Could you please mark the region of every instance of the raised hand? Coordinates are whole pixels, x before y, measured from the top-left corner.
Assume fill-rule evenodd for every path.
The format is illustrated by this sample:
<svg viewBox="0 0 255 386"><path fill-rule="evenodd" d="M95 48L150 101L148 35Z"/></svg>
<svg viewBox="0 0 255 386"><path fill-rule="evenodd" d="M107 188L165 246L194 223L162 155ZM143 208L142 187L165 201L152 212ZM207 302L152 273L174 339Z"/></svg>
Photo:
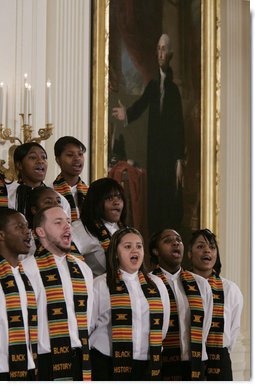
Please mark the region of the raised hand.
<svg viewBox="0 0 255 386"><path fill-rule="evenodd" d="M124 121L126 118L126 109L124 105L122 104L120 100L118 100L118 107L114 107L112 110L112 116L117 119L121 121Z"/></svg>

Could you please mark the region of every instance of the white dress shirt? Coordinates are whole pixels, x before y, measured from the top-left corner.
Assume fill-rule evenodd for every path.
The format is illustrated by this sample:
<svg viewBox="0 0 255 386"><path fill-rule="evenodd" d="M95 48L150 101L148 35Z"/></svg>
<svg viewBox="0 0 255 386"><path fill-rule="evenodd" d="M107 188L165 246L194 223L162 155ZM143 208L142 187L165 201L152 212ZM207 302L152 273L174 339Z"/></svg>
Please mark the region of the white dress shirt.
<svg viewBox="0 0 255 386"><path fill-rule="evenodd" d="M86 262L91 269L93 273L94 277L98 276L106 272L106 261L105 252L98 238L90 234L85 228L81 220L79 219L72 223L72 240L80 252L84 257ZM114 223L104 222L104 224L110 233L112 235L118 228L119 230L118 224Z"/></svg>
<svg viewBox="0 0 255 386"><path fill-rule="evenodd" d="M9 372L9 362L8 357L9 353L8 324L5 295L2 288L0 283L0 306L1 310L0 315L0 373L4 373ZM27 346L28 362L28 370L35 368L35 366L30 349L28 326L27 298L24 283L21 277L20 272L18 267L11 267L18 289L20 296L21 305L21 309L23 317L25 333Z"/></svg>
<svg viewBox="0 0 255 386"><path fill-rule="evenodd" d="M241 315L243 306L243 296L238 286L234 282L224 278L220 278L222 279L224 295L224 326L223 343L223 347L227 348L230 353L235 343L240 330Z"/></svg>
<svg viewBox="0 0 255 386"><path fill-rule="evenodd" d="M132 312L132 331L133 353L133 359L146 360L149 358L149 333L150 329L149 314L149 306L147 301L141 288L137 273L130 274L121 270L123 279L127 287L130 297ZM106 274L104 274L94 279L94 301L92 323L92 332L89 339L91 348L95 348L105 355L112 356L112 335L111 312L111 305L109 289L106 283ZM170 313L170 306L168 293L161 279L154 275L150 274L149 275L156 284L159 290L163 306L163 313L164 311L162 334L164 339L166 335L169 323Z"/></svg>
<svg viewBox="0 0 255 386"><path fill-rule="evenodd" d="M163 273L164 273L171 288L175 296L177 306L177 310L179 318L180 347L181 351L181 361L188 361L191 359L190 354L190 309L188 300L182 284L182 281L180 276L181 268L174 274L172 274L162 268L161 269ZM202 360L204 361L208 359L206 351L206 342L209 331L211 325L212 317L213 301L211 288L206 279L202 277L191 272L198 285L200 292L202 300L204 311L204 316L202 338Z"/></svg>
<svg viewBox="0 0 255 386"><path fill-rule="evenodd" d="M8 194L8 207L10 208L17 209L17 205L16 194L17 189L20 184L16 181L15 181L10 184L6 185ZM63 209L69 218L71 218L71 212L69 203L64 196L63 196L57 192L61 199L61 205L63 208Z"/></svg>
<svg viewBox="0 0 255 386"><path fill-rule="evenodd" d="M51 351L50 346L50 340L48 327L47 308L47 301L46 294L38 267L35 259L33 256L29 256L22 262L25 272L29 278L33 287L37 291L41 290L41 295L38 302L38 354L47 353ZM68 325L72 348L81 347L81 343L78 334L78 328L75 314L73 298L73 292L71 279L66 258L65 256L60 257L54 256L61 280L67 309L68 321ZM93 276L91 271L87 264L74 256L74 258L79 266L86 281L88 297L87 306L88 333L91 330L91 324L93 301Z"/></svg>

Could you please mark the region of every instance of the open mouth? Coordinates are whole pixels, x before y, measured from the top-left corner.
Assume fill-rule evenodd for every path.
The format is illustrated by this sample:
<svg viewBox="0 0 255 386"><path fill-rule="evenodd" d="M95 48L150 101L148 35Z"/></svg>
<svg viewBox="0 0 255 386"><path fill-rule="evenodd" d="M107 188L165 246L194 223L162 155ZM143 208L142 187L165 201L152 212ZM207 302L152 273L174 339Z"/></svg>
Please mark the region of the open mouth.
<svg viewBox="0 0 255 386"><path fill-rule="evenodd" d="M68 244L70 243L71 238L71 234L69 233L65 233L62 238L65 243Z"/></svg>
<svg viewBox="0 0 255 386"><path fill-rule="evenodd" d="M213 259L209 256L207 255L204 256L200 259L203 261L209 262Z"/></svg>
<svg viewBox="0 0 255 386"><path fill-rule="evenodd" d="M37 166L34 170L39 173L45 173L45 167L43 166Z"/></svg>
<svg viewBox="0 0 255 386"><path fill-rule="evenodd" d="M29 248L31 247L31 238L28 238L24 240L24 243L28 249Z"/></svg>
<svg viewBox="0 0 255 386"><path fill-rule="evenodd" d="M138 261L138 256L134 256L136 255L133 256L132 255L130 259L132 263L137 263Z"/></svg>
<svg viewBox="0 0 255 386"><path fill-rule="evenodd" d="M119 214L121 210L119 209L121 208L115 208L110 211L113 213L118 213Z"/></svg>
<svg viewBox="0 0 255 386"><path fill-rule="evenodd" d="M80 163L78 164L73 164L72 166L73 170L77 171L82 169L82 165Z"/></svg>
<svg viewBox="0 0 255 386"><path fill-rule="evenodd" d="M172 252L173 256L179 257L180 255L181 257L181 253L179 249L174 249Z"/></svg>

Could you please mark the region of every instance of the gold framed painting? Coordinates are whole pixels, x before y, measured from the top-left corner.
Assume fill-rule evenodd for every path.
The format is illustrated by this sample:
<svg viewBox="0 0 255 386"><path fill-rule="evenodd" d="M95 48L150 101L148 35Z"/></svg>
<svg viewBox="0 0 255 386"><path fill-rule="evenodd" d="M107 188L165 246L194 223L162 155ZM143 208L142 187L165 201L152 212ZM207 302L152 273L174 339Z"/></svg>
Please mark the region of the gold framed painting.
<svg viewBox="0 0 255 386"><path fill-rule="evenodd" d="M206 227L217 233L219 204L218 196L219 142L220 70L220 0L93 0L92 13L92 60L91 173L92 180L109 175L120 179L127 192L131 223L139 228L147 237L153 230L151 224L155 225L156 217L151 221L149 215L153 207L159 220L157 227L165 227L164 215L170 216L175 209L178 219L169 221L169 226L178 230L187 240L193 230ZM170 116L179 110L178 124L183 123L182 150L177 154L179 140L177 130L172 128L177 119L170 117L167 129L159 125L163 119L158 116L151 125L152 108L148 105L154 97L149 96L149 86L160 72L159 45L161 34L167 35L169 39L170 61L172 91L164 91L164 99L169 92L172 96L167 110ZM181 179L177 180L176 174L170 175L175 179L178 192L172 194L179 197L172 203L172 208L167 209L167 199L172 193L167 191L167 184L162 177L165 164L174 164L174 173L181 166ZM142 108L137 106L140 102L147 92L147 99ZM166 154L176 153L175 157L166 158ZM116 111L126 114L117 117ZM173 98L181 100L177 103L173 102ZM152 180L152 169L156 177ZM165 137L158 140L163 132ZM150 133L154 130L154 138Z"/></svg>

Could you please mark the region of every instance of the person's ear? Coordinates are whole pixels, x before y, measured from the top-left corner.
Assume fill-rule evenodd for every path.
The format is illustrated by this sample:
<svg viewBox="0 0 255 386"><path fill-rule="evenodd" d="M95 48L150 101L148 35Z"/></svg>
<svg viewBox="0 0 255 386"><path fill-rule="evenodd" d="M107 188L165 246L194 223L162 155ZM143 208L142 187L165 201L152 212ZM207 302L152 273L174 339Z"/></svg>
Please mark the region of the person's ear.
<svg viewBox="0 0 255 386"><path fill-rule="evenodd" d="M191 250L190 252L189 250L187 255L190 260L191 260L192 256Z"/></svg>
<svg viewBox="0 0 255 386"><path fill-rule="evenodd" d="M16 170L20 172L21 170L22 172L22 163L19 161L17 161L15 165Z"/></svg>
<svg viewBox="0 0 255 386"><path fill-rule="evenodd" d="M35 206L31 206L31 212L34 216L36 213L36 207Z"/></svg>
<svg viewBox="0 0 255 386"><path fill-rule="evenodd" d="M2 229L0 232L0 241L4 241L5 237L5 233Z"/></svg>
<svg viewBox="0 0 255 386"><path fill-rule="evenodd" d="M55 157L55 159L58 165L60 166L59 159L59 157Z"/></svg>
<svg viewBox="0 0 255 386"><path fill-rule="evenodd" d="M36 235L41 238L45 237L45 232L43 228L41 227L36 227L35 230Z"/></svg>
<svg viewBox="0 0 255 386"><path fill-rule="evenodd" d="M153 248L152 251L154 255L158 257L159 255L158 250L155 248Z"/></svg>

